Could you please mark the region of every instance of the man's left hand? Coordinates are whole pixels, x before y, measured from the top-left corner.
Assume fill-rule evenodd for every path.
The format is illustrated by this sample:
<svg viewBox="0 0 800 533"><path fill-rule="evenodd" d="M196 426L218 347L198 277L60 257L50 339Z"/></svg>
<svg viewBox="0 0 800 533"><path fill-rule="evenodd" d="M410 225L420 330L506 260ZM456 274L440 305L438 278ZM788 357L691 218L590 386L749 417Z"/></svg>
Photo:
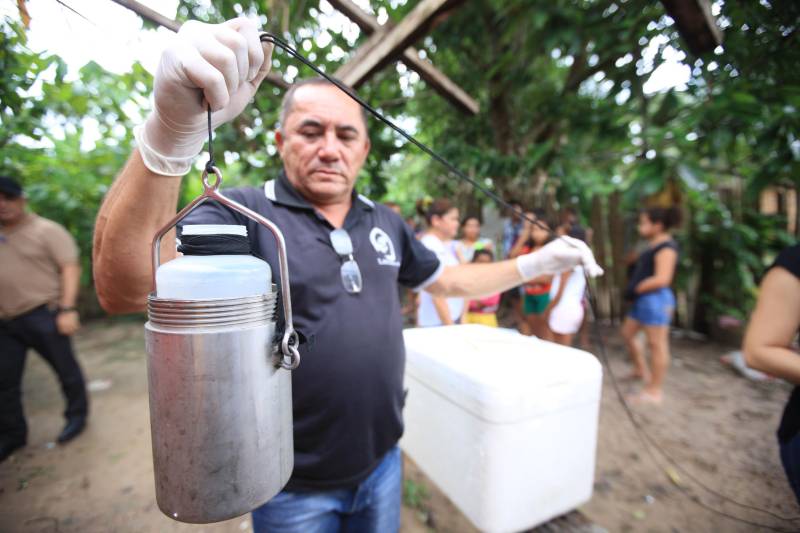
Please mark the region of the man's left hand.
<svg viewBox="0 0 800 533"><path fill-rule="evenodd" d="M70 336L77 332L80 327L80 321L78 312L74 310L69 311L60 311L56 316L56 325L59 333L65 336Z"/></svg>
<svg viewBox="0 0 800 533"><path fill-rule="evenodd" d="M582 265L589 276L596 277L603 274L603 270L597 263L590 249L583 241L566 236L557 238L537 251L521 256L517 260L517 266L523 280L527 281L542 275L554 275L571 269L578 265Z"/></svg>

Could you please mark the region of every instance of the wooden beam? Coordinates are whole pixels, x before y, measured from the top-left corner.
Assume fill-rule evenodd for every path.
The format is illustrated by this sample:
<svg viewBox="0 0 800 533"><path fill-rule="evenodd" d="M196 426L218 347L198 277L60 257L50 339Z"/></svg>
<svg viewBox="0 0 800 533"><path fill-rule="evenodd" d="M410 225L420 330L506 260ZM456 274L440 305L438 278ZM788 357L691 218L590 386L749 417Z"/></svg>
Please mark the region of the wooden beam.
<svg viewBox="0 0 800 533"><path fill-rule="evenodd" d="M363 10L351 0L329 0L328 2L337 10L341 12L357 25L363 31L369 36L381 27L376 18L372 15Z"/></svg>
<svg viewBox="0 0 800 533"><path fill-rule="evenodd" d="M433 89L461 111L473 115L478 115L480 108L478 102L469 95L430 62L420 58L418 50L413 47L408 47L402 52L401 59L406 66L418 73L420 77ZM374 16L364 11L351 0L329 0L330 4L336 9L344 14L358 26L366 35L375 35L391 29L392 25L381 26ZM360 61L362 56L376 44L375 40L369 39L361 45L352 58L336 72L336 76L342 79L344 75L348 75L356 60Z"/></svg>
<svg viewBox="0 0 800 533"><path fill-rule="evenodd" d="M679 32L687 44L690 51L697 56L711 51L721 44L723 39L721 30L713 17L709 0L662 0L665 10L673 19Z"/></svg>
<svg viewBox="0 0 800 533"><path fill-rule="evenodd" d="M169 18L146 6L134 0L111 0L111 1L132 11L144 19L177 33L182 23ZM280 74L271 70L266 77L267 82L284 90L288 89L289 85Z"/></svg>
<svg viewBox="0 0 800 533"><path fill-rule="evenodd" d="M179 30L181 23L171 19L152 9L134 0L112 0L113 2L122 6L136 13L142 18L158 25L162 26L175 32Z"/></svg>
<svg viewBox="0 0 800 533"><path fill-rule="evenodd" d="M392 28L387 29L378 43L359 58L359 62L353 65L348 74L342 81L353 86L357 86L365 81L368 77L394 59L398 59L404 50L425 33L426 28L432 23L434 18L446 7L450 0L420 0L413 10L405 16L403 20Z"/></svg>
<svg viewBox="0 0 800 533"><path fill-rule="evenodd" d="M471 115L478 115L481 105L452 80L434 66L431 62L421 59L416 49L406 49L403 53L402 57L404 63L418 73L421 79L423 79L427 84L461 111Z"/></svg>
<svg viewBox="0 0 800 533"><path fill-rule="evenodd" d="M334 76L339 79L344 80L349 78L356 67L385 37L388 30L387 28L382 28L371 35L360 45L346 63L342 65L335 71ZM352 87L358 87L354 83Z"/></svg>

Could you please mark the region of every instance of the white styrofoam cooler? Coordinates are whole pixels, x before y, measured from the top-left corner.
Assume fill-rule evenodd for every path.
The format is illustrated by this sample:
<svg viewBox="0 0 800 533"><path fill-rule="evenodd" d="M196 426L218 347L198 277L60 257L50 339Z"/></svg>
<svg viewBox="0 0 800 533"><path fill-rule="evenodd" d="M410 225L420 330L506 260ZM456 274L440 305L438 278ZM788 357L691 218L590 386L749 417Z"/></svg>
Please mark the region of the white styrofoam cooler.
<svg viewBox="0 0 800 533"><path fill-rule="evenodd" d="M592 493L602 372L600 363L589 353L520 335L514 331L475 325L409 329L404 332L407 357L405 384L409 391L405 408L405 434L400 443L402 449L481 531L501 533L525 530L566 512L589 500Z"/></svg>

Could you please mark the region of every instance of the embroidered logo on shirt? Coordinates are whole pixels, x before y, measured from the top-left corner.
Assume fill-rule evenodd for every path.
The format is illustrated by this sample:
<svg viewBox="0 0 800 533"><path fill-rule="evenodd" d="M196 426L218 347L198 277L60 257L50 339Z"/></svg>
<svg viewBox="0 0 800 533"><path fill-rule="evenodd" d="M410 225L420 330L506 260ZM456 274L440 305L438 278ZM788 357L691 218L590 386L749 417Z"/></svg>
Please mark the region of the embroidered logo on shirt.
<svg viewBox="0 0 800 533"><path fill-rule="evenodd" d="M385 231L375 226L370 233L370 241L378 256L377 262L381 265L399 267L400 263L397 259L394 245L391 239Z"/></svg>

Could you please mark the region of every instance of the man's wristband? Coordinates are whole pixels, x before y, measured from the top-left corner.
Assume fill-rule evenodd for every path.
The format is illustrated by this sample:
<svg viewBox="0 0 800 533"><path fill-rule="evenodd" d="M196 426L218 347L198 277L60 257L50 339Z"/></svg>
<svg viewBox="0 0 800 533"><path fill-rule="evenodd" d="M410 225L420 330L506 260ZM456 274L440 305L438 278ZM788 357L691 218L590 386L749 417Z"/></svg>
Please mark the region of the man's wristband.
<svg viewBox="0 0 800 533"><path fill-rule="evenodd" d="M77 308L73 306L60 306L57 308L57 312L60 313L73 312L77 312Z"/></svg>

